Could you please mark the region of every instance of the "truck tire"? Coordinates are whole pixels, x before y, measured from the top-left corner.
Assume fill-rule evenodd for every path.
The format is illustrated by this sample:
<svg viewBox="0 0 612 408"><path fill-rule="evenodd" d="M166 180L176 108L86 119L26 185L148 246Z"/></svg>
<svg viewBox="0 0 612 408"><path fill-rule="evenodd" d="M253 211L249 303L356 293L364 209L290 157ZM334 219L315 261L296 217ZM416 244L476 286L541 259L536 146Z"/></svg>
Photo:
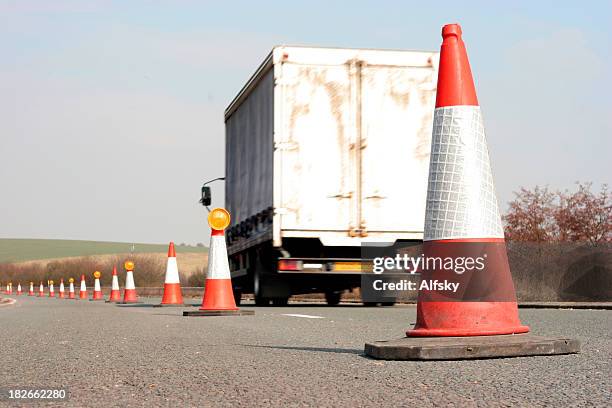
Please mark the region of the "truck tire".
<svg viewBox="0 0 612 408"><path fill-rule="evenodd" d="M282 297L284 298L273 298L272 300L272 304L275 306L287 306L288 304L289 298L287 297L288 298Z"/></svg>
<svg viewBox="0 0 612 408"><path fill-rule="evenodd" d="M269 298L263 296L263 287L264 283L263 274L260 269L256 269L253 275L253 288L255 303L256 306L269 306L270 302Z"/></svg>
<svg viewBox="0 0 612 408"><path fill-rule="evenodd" d="M241 302L242 291L240 289L236 288L234 288L233 293L236 306L240 306Z"/></svg>
<svg viewBox="0 0 612 408"><path fill-rule="evenodd" d="M325 298L328 305L333 306L337 305L340 303L341 297L342 292L326 292L325 294Z"/></svg>

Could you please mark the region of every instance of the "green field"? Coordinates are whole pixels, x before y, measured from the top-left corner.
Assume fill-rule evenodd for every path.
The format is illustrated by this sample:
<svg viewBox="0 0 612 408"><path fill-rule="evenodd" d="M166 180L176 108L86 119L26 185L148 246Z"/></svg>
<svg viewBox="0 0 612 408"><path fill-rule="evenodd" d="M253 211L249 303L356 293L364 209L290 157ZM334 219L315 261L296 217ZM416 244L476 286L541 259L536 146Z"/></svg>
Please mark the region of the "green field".
<svg viewBox="0 0 612 408"><path fill-rule="evenodd" d="M132 243L95 241L67 240L37 239L6 239L0 238L0 263L17 262L33 260L58 258L126 253L130 253L132 249ZM168 244L150 244L134 243L134 253L152 253L167 252L168 248ZM175 248L178 253L203 253L207 252L207 248L203 247L187 246L180 246L175 242Z"/></svg>

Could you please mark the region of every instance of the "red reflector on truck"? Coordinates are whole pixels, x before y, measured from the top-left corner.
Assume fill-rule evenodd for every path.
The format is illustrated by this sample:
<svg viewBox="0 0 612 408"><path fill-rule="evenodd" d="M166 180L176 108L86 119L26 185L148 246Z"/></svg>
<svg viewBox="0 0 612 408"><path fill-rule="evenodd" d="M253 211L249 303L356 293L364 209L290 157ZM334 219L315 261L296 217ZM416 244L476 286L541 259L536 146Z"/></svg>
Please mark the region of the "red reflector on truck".
<svg viewBox="0 0 612 408"><path fill-rule="evenodd" d="M302 265L302 261L294 260L279 260L278 263L278 270L283 271L299 271L303 269Z"/></svg>

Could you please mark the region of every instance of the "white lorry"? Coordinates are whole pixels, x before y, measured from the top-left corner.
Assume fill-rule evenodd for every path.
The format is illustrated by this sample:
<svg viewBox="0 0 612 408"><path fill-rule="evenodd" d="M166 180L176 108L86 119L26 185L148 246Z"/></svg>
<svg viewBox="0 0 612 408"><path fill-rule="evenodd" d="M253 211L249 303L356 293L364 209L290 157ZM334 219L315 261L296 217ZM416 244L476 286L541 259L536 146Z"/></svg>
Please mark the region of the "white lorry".
<svg viewBox="0 0 612 408"><path fill-rule="evenodd" d="M399 240L422 241L432 124L439 56L437 52L276 46L225 110L226 143L225 186L225 204L232 217L226 236L234 289L237 299L244 293L254 293L257 305L285 304L291 294L324 292L329 305L338 303L342 292L359 286L364 263L360 249L364 242L382 242L392 244Z"/></svg>

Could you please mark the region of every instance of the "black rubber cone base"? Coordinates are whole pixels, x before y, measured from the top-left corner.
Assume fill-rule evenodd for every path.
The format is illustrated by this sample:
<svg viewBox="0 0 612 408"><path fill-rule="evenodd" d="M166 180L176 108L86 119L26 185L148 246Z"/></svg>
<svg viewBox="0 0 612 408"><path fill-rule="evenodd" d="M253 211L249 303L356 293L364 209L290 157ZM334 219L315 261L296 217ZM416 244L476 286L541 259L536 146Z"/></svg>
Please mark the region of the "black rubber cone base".
<svg viewBox="0 0 612 408"><path fill-rule="evenodd" d="M407 337L399 339L386 341L378 341L365 344L365 354L376 359L393 360L451 360L512 357L526 356L555 355L576 353L580 352L580 342L574 339L564 338L552 338L536 336L529 334L519 334L517 335L481 336L467 337Z"/></svg>
<svg viewBox="0 0 612 408"><path fill-rule="evenodd" d="M183 311L183 316L241 316L254 315L256 311L250 310L198 310L196 311Z"/></svg>
<svg viewBox="0 0 612 408"><path fill-rule="evenodd" d="M189 307L193 305L189 304L156 304L152 306L155 307Z"/></svg>

